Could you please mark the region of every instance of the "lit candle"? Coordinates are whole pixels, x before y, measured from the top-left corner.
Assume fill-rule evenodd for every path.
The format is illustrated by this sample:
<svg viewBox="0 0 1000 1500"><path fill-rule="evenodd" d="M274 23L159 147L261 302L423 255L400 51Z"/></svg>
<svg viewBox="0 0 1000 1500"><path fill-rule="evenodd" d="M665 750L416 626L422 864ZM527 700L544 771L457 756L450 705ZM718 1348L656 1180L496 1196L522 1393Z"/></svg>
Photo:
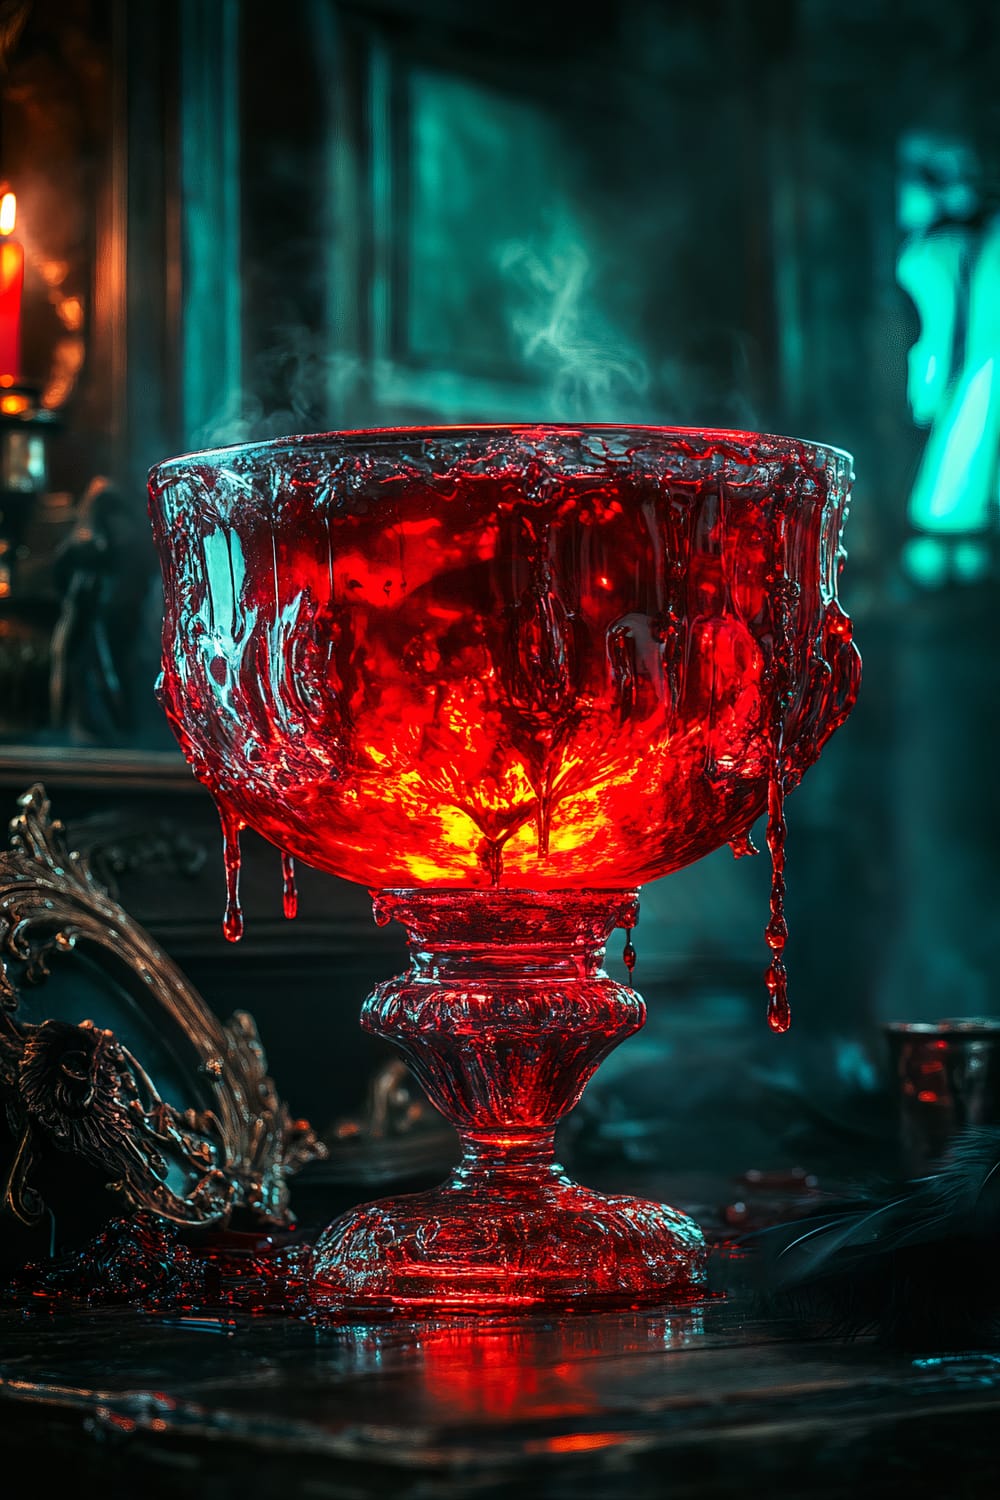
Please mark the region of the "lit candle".
<svg viewBox="0 0 1000 1500"><path fill-rule="evenodd" d="M0 198L0 387L8 387L14 384L20 372L21 338L21 305L24 271L24 251L22 245L12 237L16 218L16 199L12 192L6 191Z"/></svg>

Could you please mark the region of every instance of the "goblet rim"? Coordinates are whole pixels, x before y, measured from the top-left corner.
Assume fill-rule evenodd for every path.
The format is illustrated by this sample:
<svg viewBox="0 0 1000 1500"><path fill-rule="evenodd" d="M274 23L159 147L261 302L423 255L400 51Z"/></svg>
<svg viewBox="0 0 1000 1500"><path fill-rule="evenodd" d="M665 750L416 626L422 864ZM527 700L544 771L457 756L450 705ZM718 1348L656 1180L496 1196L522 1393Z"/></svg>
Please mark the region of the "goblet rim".
<svg viewBox="0 0 1000 1500"><path fill-rule="evenodd" d="M677 443L700 441L709 444L752 444L769 449L774 457L808 454L813 462L831 461L845 463L853 470L854 458L848 450L823 442L767 432L724 428L622 423L576 423L543 421L539 422L438 424L355 428L285 435L193 450L161 460L149 470L149 484L195 464L210 465L226 462L233 454L290 454L324 447L363 448L381 444L429 441L452 437L487 437L491 435L562 435L613 434L624 437L634 434L639 439L661 438L669 450L670 441Z"/></svg>

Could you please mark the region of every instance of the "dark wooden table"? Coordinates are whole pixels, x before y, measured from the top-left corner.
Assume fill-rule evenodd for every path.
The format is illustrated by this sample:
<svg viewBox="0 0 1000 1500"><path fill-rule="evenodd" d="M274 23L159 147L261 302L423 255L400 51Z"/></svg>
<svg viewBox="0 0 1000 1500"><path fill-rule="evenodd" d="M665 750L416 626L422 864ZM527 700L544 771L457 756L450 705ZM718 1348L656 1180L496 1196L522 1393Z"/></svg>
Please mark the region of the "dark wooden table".
<svg viewBox="0 0 1000 1500"><path fill-rule="evenodd" d="M8 1473L23 1474L21 1493L119 1496L312 1497L348 1500L387 1495L417 1500L473 1496L609 1497L878 1494L992 1495L1000 1474L1000 1357L983 1353L924 1360L880 1350L870 1343L814 1339L782 1322L761 1320L731 1297L686 1310L467 1321L356 1323L318 1328L294 1319L160 1316L114 1311L0 1314L0 1440Z"/></svg>

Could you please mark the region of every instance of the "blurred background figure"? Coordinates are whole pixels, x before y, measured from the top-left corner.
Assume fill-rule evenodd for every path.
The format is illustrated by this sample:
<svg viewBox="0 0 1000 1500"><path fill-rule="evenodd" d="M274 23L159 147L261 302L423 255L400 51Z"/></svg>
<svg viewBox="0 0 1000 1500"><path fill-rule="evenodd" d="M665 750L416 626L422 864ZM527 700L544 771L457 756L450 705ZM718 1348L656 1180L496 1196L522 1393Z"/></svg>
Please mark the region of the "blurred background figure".
<svg viewBox="0 0 1000 1500"><path fill-rule="evenodd" d="M920 318L920 334L909 353L907 395L915 424L930 431L909 501L909 517L916 534L907 543L904 555L907 574L922 585L939 585L949 578L967 582L987 574L997 547L998 473L1000 466L1000 206L988 202L981 184L982 174L971 148L963 142L917 133L904 140L901 155L899 222L907 236L896 264L899 283L913 301Z"/></svg>
<svg viewBox="0 0 1000 1500"><path fill-rule="evenodd" d="M74 743L120 744L136 731L134 662L140 643L143 608L150 581L146 519L142 507L104 476L90 482L79 503L75 523L54 556L54 576L63 600L52 638L50 674L51 723L54 729L64 731Z"/></svg>

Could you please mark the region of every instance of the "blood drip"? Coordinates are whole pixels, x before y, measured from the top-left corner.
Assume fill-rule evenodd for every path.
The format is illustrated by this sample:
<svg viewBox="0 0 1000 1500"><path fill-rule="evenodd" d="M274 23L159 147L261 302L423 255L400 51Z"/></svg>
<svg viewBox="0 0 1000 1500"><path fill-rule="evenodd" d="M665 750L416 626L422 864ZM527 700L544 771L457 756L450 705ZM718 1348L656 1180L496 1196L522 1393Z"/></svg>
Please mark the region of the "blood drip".
<svg viewBox="0 0 1000 1500"><path fill-rule="evenodd" d="M772 763L768 780L767 842L771 863L770 918L765 929L765 938L772 956L764 977L768 993L767 1019L771 1030L779 1034L789 1031L791 1015L787 994L787 973L783 957L788 935L785 911L785 851L787 826L784 815L785 779L784 750L785 718L790 704L792 675L790 654L794 623L794 610L800 595L799 584L782 575L776 582L772 596L774 640L771 668L773 682Z"/></svg>
<svg viewBox="0 0 1000 1500"><path fill-rule="evenodd" d="M291 920L296 918L298 910L298 895L296 883L294 857L282 851L281 860L283 887L283 912L286 919Z"/></svg>
<svg viewBox="0 0 1000 1500"><path fill-rule="evenodd" d="M636 951L631 939L633 928L626 928L626 940L622 956L624 964L631 976L635 967L637 956Z"/></svg>
<svg viewBox="0 0 1000 1500"><path fill-rule="evenodd" d="M773 956L764 977L769 996L767 1014L768 1024L775 1033L785 1033L792 1022L787 994L787 976L783 955L788 933L784 909L785 887L785 843L787 827L784 816L784 789L782 776L777 771L770 779L768 790L768 808L767 841L772 867L770 903L770 919L765 930L765 937Z"/></svg>
<svg viewBox="0 0 1000 1500"><path fill-rule="evenodd" d="M238 942L244 934L244 921L239 892L241 861L240 834L244 825L235 813L217 797L217 804L223 836L223 853L226 883L226 904L223 922L223 931L227 941Z"/></svg>

